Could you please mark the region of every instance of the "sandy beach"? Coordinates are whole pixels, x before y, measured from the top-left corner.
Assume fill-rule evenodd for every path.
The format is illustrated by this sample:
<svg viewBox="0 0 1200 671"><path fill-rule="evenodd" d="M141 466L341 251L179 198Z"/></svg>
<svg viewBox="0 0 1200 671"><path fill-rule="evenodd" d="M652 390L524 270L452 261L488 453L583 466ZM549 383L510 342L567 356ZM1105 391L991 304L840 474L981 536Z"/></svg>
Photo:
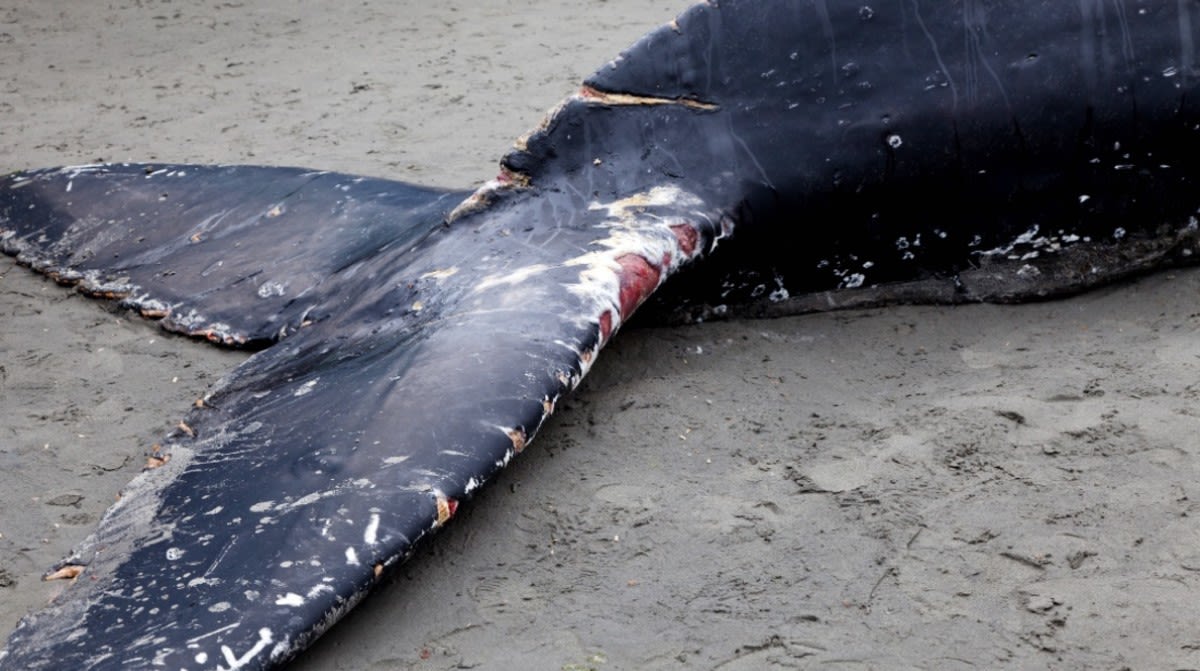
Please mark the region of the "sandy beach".
<svg viewBox="0 0 1200 671"><path fill-rule="evenodd" d="M453 524L289 668L302 669L885 669L1200 669L1200 408L1200 271L1167 272L1067 300L1019 306L901 307L670 328L628 327L606 350L580 390L514 464L460 510ZM0 171L104 160L301 165L456 188L492 178L498 157L586 75L687 6L683 0L364 2L348 6L304 0L91 3L14 1L0 7ZM4 256L0 271L0 636L70 584L40 581L41 574L89 532L155 443L205 389L246 356L164 333L152 323L44 280Z"/></svg>

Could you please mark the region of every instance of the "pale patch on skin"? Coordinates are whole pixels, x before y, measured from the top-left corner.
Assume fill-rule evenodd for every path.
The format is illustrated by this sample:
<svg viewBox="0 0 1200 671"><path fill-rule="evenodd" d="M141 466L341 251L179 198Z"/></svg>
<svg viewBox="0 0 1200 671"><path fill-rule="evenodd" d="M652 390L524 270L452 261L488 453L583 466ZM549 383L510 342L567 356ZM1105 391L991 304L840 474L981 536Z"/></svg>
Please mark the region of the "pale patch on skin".
<svg viewBox="0 0 1200 671"><path fill-rule="evenodd" d="M535 264L526 267L504 273L486 277L476 285L476 291L482 291L503 285L515 285L520 284L535 276L559 266L548 264Z"/></svg>
<svg viewBox="0 0 1200 671"><path fill-rule="evenodd" d="M380 523L380 515L377 513L372 513L367 526L364 531L364 542L370 545L375 545L377 542L377 534Z"/></svg>
<svg viewBox="0 0 1200 671"><path fill-rule="evenodd" d="M474 477L471 477L466 484L464 488L464 494L470 494L482 484L479 480Z"/></svg>
<svg viewBox="0 0 1200 671"><path fill-rule="evenodd" d="M311 393L319 381L319 377L306 382L297 389L294 393L295 397L303 396Z"/></svg>
<svg viewBox="0 0 1200 671"><path fill-rule="evenodd" d="M323 593L333 593L334 589L326 584L316 584L306 594L307 598L314 598Z"/></svg>
<svg viewBox="0 0 1200 671"><path fill-rule="evenodd" d="M455 266L451 267L432 271L422 274L418 279L430 279L441 280L455 275L460 270Z"/></svg>
<svg viewBox="0 0 1200 671"><path fill-rule="evenodd" d="M290 592L282 597L276 599L275 604L278 605L297 607L303 605L304 599L301 595Z"/></svg>

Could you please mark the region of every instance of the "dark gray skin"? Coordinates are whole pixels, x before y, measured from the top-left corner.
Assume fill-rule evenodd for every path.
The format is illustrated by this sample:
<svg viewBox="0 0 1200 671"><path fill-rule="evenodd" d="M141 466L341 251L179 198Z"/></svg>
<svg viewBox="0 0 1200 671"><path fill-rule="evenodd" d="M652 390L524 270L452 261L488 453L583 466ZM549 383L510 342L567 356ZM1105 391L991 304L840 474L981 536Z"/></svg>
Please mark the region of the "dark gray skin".
<svg viewBox="0 0 1200 671"><path fill-rule="evenodd" d="M955 3L936 12L917 3L743 2L697 5L602 69L503 161L501 178L470 196L342 175L249 167L107 166L16 174L0 182L0 237L7 252L48 273L161 318L165 327L229 344L265 348L216 385L102 521L96 533L62 565L82 574L57 604L23 622L12 636L0 668L130 669L160 661L168 668L275 668L335 621L528 442L634 309L672 275L681 274L655 309L661 319L802 310L844 302L1010 300L1051 296L1194 257L1198 127L1195 1L1065 3L1013 1Z"/></svg>

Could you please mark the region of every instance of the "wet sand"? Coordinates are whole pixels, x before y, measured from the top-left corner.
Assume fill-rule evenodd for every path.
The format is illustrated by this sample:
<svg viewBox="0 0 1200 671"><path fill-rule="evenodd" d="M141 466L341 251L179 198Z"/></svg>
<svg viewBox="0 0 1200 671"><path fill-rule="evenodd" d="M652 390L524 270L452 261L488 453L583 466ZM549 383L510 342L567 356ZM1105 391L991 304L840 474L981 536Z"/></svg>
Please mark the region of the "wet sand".
<svg viewBox="0 0 1200 671"><path fill-rule="evenodd" d="M304 670L504 668L554 669L985 668L1200 668L1200 560L1199 491L1200 272L1179 270L1063 301L1023 306L902 307L762 321L627 330L606 350L586 383L528 450L389 583L293 663ZM445 186L470 186L494 175L496 159L581 79L643 33L679 12L684 2L364 2L354 11L322 2L204 2L46 3L19 0L0 8L0 170L111 160L305 165ZM63 289L3 259L0 271L0 635L68 584L38 577L82 538L189 403L245 356L167 335L149 322Z"/></svg>

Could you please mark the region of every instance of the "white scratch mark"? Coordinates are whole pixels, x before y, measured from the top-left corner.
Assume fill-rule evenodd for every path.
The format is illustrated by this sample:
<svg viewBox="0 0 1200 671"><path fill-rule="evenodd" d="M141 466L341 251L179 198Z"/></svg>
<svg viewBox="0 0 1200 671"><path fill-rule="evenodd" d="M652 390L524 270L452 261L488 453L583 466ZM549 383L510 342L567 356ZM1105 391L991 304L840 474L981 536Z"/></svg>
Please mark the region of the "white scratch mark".
<svg viewBox="0 0 1200 671"><path fill-rule="evenodd" d="M300 397L312 392L320 378L318 377L305 383L298 388L294 394L295 397Z"/></svg>
<svg viewBox="0 0 1200 671"><path fill-rule="evenodd" d="M252 648L243 655L239 657L235 657L233 651L227 646L221 646L223 656L228 667L217 666L218 671L235 671L244 667L268 645L272 642L272 631L266 627L259 629L259 639Z"/></svg>
<svg viewBox="0 0 1200 671"><path fill-rule="evenodd" d="M210 632L187 640L186 643L190 645L206 638L220 634L237 627L240 623L234 623Z"/></svg>
<svg viewBox="0 0 1200 671"><path fill-rule="evenodd" d="M378 513L372 513L368 524L364 532L364 540L367 544L372 545L376 544L377 540L377 533L380 522L380 517Z"/></svg>

